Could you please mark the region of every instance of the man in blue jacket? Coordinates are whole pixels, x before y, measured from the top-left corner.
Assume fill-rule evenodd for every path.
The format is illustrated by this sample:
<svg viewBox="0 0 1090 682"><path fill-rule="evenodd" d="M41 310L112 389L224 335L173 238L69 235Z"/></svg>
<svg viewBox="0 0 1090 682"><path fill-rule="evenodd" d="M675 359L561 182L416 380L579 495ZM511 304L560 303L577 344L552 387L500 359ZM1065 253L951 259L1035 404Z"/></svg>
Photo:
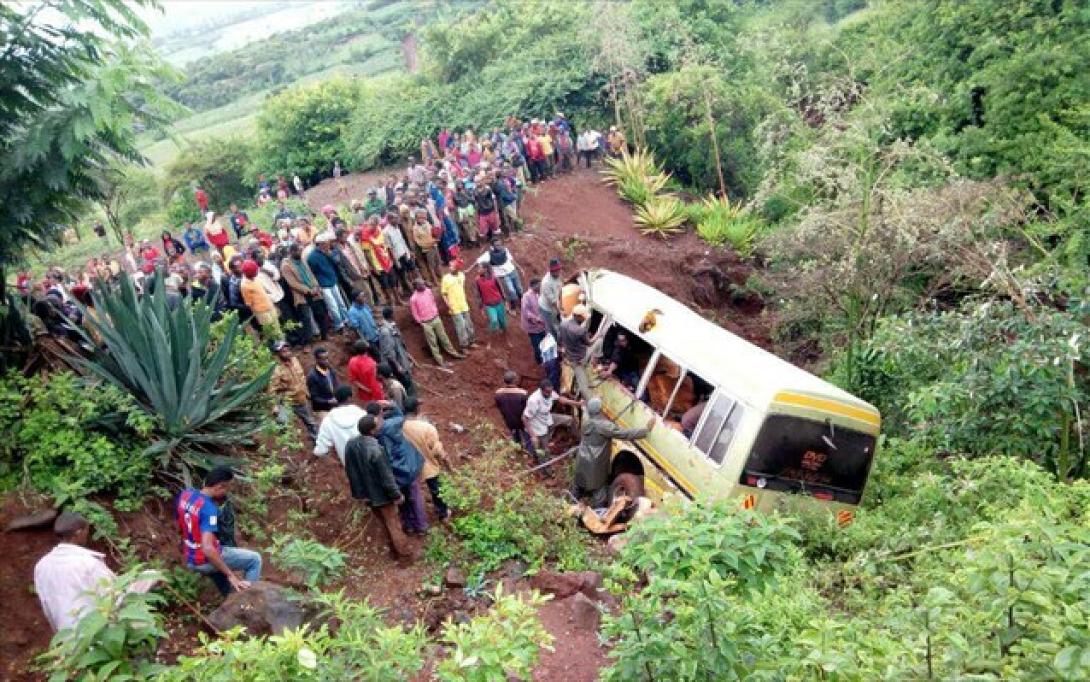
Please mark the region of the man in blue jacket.
<svg viewBox="0 0 1090 682"><path fill-rule="evenodd" d="M337 267L332 257L332 243L334 239L334 234L328 232L324 232L315 238L316 245L307 258L307 263L317 280L322 293L322 297L333 321L333 332L337 333L344 329L347 321L348 307L343 294L339 288Z"/></svg>
<svg viewBox="0 0 1090 682"><path fill-rule="evenodd" d="M203 260L208 257L211 248L205 237L203 230L199 228L196 224L189 224L183 235L183 239L188 250L195 256Z"/></svg>
<svg viewBox="0 0 1090 682"><path fill-rule="evenodd" d="M357 331L361 338L373 346L377 347L379 343L379 334L372 310L368 303L368 295L362 290L355 293L354 301L348 311L348 324Z"/></svg>
<svg viewBox="0 0 1090 682"><path fill-rule="evenodd" d="M404 436L402 430L405 419L401 410L392 402L383 400L369 403L366 407L368 414L381 417L378 439L387 452L395 478L405 500L400 509L402 522L406 532L412 534L424 534L428 529L420 486L420 475L423 469L423 456Z"/></svg>

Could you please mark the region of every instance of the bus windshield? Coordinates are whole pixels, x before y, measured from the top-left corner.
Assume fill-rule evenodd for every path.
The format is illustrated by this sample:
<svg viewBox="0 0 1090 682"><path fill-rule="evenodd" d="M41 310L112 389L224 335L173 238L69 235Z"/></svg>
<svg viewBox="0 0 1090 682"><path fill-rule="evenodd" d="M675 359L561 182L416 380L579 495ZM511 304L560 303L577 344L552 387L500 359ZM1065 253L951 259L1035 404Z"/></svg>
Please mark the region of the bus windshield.
<svg viewBox="0 0 1090 682"><path fill-rule="evenodd" d="M761 428L740 478L740 485L811 495L817 498L855 504L860 501L874 454L875 436L827 423L786 415L769 415Z"/></svg>

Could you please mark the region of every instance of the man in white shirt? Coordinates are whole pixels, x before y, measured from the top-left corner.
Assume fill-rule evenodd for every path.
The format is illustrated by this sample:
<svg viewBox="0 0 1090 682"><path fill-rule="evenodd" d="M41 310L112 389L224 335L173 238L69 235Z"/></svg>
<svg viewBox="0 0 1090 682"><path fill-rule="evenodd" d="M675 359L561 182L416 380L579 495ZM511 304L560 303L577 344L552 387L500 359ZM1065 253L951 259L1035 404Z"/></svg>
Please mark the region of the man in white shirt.
<svg viewBox="0 0 1090 682"><path fill-rule="evenodd" d="M314 455L319 456L326 456L332 446L343 465L345 461L345 449L349 440L359 435L357 426L359 421L366 413L363 409L352 403L353 390L348 384L338 386L335 395L339 405L328 412L321 422L315 444Z"/></svg>
<svg viewBox="0 0 1090 682"><path fill-rule="evenodd" d="M526 429L533 440L535 450L539 453L548 453L552 433L557 426L566 426L574 429L574 418L570 415L552 413L553 405L557 402L563 405L578 407L584 403L565 398L555 391L552 382L544 378L539 384L539 388L530 395L523 413L523 421Z"/></svg>
<svg viewBox="0 0 1090 682"><path fill-rule="evenodd" d="M55 520L54 530L61 540L51 551L39 560L34 569L34 585L45 615L54 631L75 627L81 618L94 607L98 596L104 593L117 577L104 562L104 555L86 548L89 532L89 522L81 515L65 512ZM149 571L148 579L135 582L128 589L132 592L147 592L159 578L157 574Z"/></svg>

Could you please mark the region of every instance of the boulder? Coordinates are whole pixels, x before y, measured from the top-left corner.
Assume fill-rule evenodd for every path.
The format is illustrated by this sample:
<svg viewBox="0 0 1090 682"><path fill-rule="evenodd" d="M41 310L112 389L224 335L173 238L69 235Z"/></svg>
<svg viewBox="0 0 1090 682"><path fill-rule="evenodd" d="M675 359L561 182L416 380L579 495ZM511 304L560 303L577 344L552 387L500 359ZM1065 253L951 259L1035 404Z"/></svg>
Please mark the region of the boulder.
<svg viewBox="0 0 1090 682"><path fill-rule="evenodd" d="M447 570L444 576L444 585L449 588L454 587L462 588L466 586L467 579L463 571L455 566L451 566Z"/></svg>
<svg viewBox="0 0 1090 682"><path fill-rule="evenodd" d="M564 599L578 592L592 599L598 598L597 592L602 584L602 577L600 573L592 571L574 572L562 572L542 571L530 577L529 582L530 588L553 595L558 599Z"/></svg>
<svg viewBox="0 0 1090 682"><path fill-rule="evenodd" d="M5 530L9 532L15 531L51 528L53 523L58 515L57 509L43 509L16 518L10 521L6 526Z"/></svg>
<svg viewBox="0 0 1090 682"><path fill-rule="evenodd" d="M277 584L259 580L248 589L230 594L222 605L210 614L208 620L218 630L223 631L238 626L244 627L250 636L281 634L285 629L296 628L305 623L315 623L323 608L313 601Z"/></svg>
<svg viewBox="0 0 1090 682"><path fill-rule="evenodd" d="M597 632L600 619L600 612L595 602L581 592L577 592L567 600L570 612L569 617L576 628L589 632Z"/></svg>

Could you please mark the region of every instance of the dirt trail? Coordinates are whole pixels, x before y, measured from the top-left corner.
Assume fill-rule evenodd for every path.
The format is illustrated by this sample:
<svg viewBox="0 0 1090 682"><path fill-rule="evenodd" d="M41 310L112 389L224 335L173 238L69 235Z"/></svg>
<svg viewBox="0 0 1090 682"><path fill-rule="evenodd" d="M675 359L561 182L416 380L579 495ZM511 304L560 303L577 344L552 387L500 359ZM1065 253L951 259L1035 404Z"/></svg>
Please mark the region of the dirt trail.
<svg viewBox="0 0 1090 682"><path fill-rule="evenodd" d="M667 242L642 236L635 229L629 208L601 183L596 168L557 178L530 189L521 211L528 228L507 243L524 272L524 282L544 273L549 256L565 258L568 268L606 267L638 278L691 305L702 304L719 323L757 343L768 346L767 322L754 301L728 293L742 286L751 271L728 254L711 251L690 233ZM348 495L344 472L334 458L317 459L305 449L289 457L288 476L308 495L283 497L271 504L267 515L252 521L264 529L291 529L301 523L322 543L339 547L348 554L350 571L342 582L333 586L388 610L390 620L406 622L432 617L430 601L417 596L432 570L422 562L408 569L399 568L388 556L381 529ZM462 428L484 419L500 426L491 396L508 367L520 373L527 388L542 377L516 317L509 317L506 333L490 334L480 310L472 313L481 345L464 360L452 362L452 375L432 368L422 334L405 307L398 307L395 315L411 353L425 365L416 371L424 415L436 424L454 460L473 456L473 444ZM0 637L0 679L21 679L18 673L49 641L48 628L30 588L34 562L53 545L49 533L0 534L0 600L11 619ZM545 652L534 676L537 680L592 681L607 662L595 635L573 630L565 603L553 601L542 609L540 618L556 639L554 652ZM176 541L168 504L152 503L143 512L122 519L140 554L174 556ZM365 188L384 175L378 172L345 176L343 195L332 179L308 191L307 200L314 209L363 197ZM348 336L326 342L343 377L348 355ZM273 538L256 541L240 532L242 545L264 550ZM170 638L179 649L193 640L191 631ZM10 505L1 509L0 522L20 511ZM282 580L291 578L270 566L269 578ZM538 479L559 492L563 481ZM309 352L299 353L307 368L313 360ZM449 337L457 338L443 310ZM210 590L205 607L214 601Z"/></svg>

